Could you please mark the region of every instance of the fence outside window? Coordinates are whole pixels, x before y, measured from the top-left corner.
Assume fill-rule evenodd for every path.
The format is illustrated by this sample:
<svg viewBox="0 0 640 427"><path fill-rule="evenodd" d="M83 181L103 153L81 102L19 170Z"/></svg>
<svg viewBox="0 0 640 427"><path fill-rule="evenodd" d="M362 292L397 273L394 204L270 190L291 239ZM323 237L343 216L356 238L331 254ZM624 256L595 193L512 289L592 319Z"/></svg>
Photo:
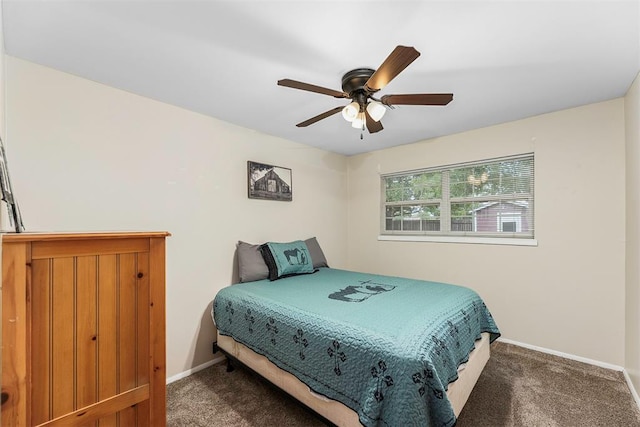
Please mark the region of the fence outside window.
<svg viewBox="0 0 640 427"><path fill-rule="evenodd" d="M386 235L437 235L524 238L534 239L534 158L533 153L517 156L383 175L381 179L382 200L381 215L381 234Z"/></svg>

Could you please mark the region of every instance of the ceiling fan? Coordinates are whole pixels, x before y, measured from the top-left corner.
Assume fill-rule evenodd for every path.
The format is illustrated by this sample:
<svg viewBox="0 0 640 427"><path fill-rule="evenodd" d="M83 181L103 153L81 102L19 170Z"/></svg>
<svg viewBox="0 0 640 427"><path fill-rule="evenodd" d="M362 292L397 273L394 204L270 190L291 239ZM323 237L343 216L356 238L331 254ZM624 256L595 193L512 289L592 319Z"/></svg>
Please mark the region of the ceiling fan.
<svg viewBox="0 0 640 427"><path fill-rule="evenodd" d="M363 132L366 127L370 133L380 132L383 128L380 120L386 111L386 107L393 108L394 105L447 105L453 98L453 94L448 93L434 94L407 94L385 95L378 99L373 95L383 88L418 57L420 53L413 47L402 46L398 45L384 61L377 70L366 68L356 68L344 74L342 78L342 92L322 87L289 79L278 80L277 85L328 95L337 98L344 98L353 100L346 107L339 106L297 124L296 127L306 127L341 111L344 118L352 123L352 127L361 129Z"/></svg>

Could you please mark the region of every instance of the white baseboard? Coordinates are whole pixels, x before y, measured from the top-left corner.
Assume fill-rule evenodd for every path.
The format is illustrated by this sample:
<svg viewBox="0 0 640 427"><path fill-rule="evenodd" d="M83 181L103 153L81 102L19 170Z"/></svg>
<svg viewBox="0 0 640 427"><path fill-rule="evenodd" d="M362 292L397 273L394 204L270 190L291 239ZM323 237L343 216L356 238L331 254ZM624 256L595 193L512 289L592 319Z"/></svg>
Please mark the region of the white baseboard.
<svg viewBox="0 0 640 427"><path fill-rule="evenodd" d="M522 347L536 351L553 355L576 361L585 363L617 371L624 371L624 367L608 363L587 358L542 347L537 346L499 337L497 340L504 343L516 345Z"/></svg>
<svg viewBox="0 0 640 427"><path fill-rule="evenodd" d="M638 407L640 408L640 397L632 382L630 377L624 367L603 362L567 353L557 351L508 339L500 337L496 340L509 344L515 345L536 351L553 355L597 366L604 368L622 372L632 395Z"/></svg>
<svg viewBox="0 0 640 427"><path fill-rule="evenodd" d="M197 372L207 368L215 364L222 362L226 359L224 355L220 355L209 361L183 372L167 378L166 383L167 385L171 383L181 379L189 376Z"/></svg>
<svg viewBox="0 0 640 427"><path fill-rule="evenodd" d="M630 390L635 401L639 408L640 408L640 397L632 382L630 377L626 370L622 370Z"/></svg>

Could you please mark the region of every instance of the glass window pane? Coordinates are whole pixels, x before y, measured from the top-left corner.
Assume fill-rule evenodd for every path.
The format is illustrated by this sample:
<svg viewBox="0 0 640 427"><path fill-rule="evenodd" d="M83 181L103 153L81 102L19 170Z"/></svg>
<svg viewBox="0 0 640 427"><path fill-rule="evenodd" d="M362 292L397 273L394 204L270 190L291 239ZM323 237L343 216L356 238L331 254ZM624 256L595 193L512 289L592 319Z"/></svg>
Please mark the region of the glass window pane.
<svg viewBox="0 0 640 427"><path fill-rule="evenodd" d="M385 230L416 231L440 231L440 209L439 205L412 205L396 206L392 205L385 208L386 217L385 220Z"/></svg>
<svg viewBox="0 0 640 427"><path fill-rule="evenodd" d="M387 188L386 191L386 201L389 202L393 202L402 201L402 189L400 188Z"/></svg>
<svg viewBox="0 0 640 427"><path fill-rule="evenodd" d="M397 230L401 230L401 223L400 218L387 218L385 222L385 229L390 231Z"/></svg>
<svg viewBox="0 0 640 427"><path fill-rule="evenodd" d="M441 172L432 172L428 173L414 174L397 177L389 177L385 178L385 192L386 202L440 199L442 194L441 176Z"/></svg>
<svg viewBox="0 0 640 427"><path fill-rule="evenodd" d="M526 194L531 192L532 163L530 159L519 159L472 166L456 168L450 171L450 196L454 198L483 197L489 195Z"/></svg>
<svg viewBox="0 0 640 427"><path fill-rule="evenodd" d="M451 232L476 231L475 228L473 213L479 203L451 203Z"/></svg>
<svg viewBox="0 0 640 427"><path fill-rule="evenodd" d="M401 208L398 206L387 206L385 210L386 215L385 222L385 230L401 230Z"/></svg>
<svg viewBox="0 0 640 427"><path fill-rule="evenodd" d="M401 208L398 206L389 206L387 207L386 208L386 217L399 217L401 214Z"/></svg>
<svg viewBox="0 0 640 427"><path fill-rule="evenodd" d="M523 200L517 201L496 201L465 203L451 203L451 231L469 231L493 233L506 232L504 233L524 232L528 232L532 231L532 212L529 211L529 203Z"/></svg>

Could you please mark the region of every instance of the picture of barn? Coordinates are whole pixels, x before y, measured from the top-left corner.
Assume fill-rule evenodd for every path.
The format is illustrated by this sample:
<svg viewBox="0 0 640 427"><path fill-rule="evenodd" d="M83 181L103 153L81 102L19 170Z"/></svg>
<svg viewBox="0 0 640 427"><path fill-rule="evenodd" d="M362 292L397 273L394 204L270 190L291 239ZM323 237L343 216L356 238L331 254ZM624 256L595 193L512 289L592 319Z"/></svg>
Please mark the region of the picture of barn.
<svg viewBox="0 0 640 427"><path fill-rule="evenodd" d="M271 200L288 201L292 201L291 174L291 170L286 168L252 162L248 162L249 184L249 198L254 198Z"/></svg>

